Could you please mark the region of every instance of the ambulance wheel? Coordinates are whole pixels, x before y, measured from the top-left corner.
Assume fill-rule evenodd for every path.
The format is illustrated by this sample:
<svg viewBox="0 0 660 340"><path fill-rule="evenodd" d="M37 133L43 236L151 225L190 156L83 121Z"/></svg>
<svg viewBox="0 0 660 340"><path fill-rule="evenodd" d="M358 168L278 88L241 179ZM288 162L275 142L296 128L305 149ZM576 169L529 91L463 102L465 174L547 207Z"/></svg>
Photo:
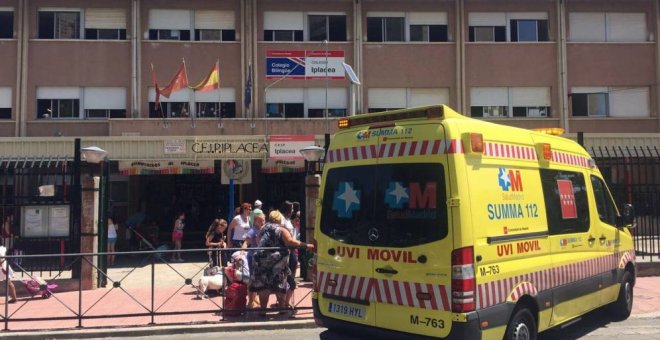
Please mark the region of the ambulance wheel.
<svg viewBox="0 0 660 340"><path fill-rule="evenodd" d="M535 319L530 310L525 307L520 307L515 309L513 315L508 323L505 335L504 340L537 340L537 327Z"/></svg>
<svg viewBox="0 0 660 340"><path fill-rule="evenodd" d="M623 320L627 319L630 315L632 310L633 300L633 285L632 276L629 271L625 271L624 275L623 275L618 297L619 298L608 307L613 317L617 320Z"/></svg>

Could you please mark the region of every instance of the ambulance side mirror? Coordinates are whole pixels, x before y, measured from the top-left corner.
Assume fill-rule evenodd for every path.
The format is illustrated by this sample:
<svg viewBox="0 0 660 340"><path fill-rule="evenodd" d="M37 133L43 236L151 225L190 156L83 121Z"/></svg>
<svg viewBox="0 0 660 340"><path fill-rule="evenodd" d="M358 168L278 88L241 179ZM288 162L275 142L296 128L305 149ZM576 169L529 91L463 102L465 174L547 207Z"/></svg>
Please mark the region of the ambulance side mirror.
<svg viewBox="0 0 660 340"><path fill-rule="evenodd" d="M634 207L630 204L624 204L622 214L622 215L617 217L620 223L617 224L621 227L633 228L636 226L634 222L635 218L635 214Z"/></svg>

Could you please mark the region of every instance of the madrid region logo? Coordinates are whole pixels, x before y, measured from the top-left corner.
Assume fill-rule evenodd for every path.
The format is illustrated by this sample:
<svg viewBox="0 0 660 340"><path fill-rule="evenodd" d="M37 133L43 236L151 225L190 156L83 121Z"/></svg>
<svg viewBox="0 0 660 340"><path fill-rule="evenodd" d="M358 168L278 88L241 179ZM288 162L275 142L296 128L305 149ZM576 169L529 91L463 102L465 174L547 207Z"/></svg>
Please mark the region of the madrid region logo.
<svg viewBox="0 0 660 340"><path fill-rule="evenodd" d="M389 207L395 209L402 209L404 204L408 203L409 199L409 189L405 187L402 182L390 182L388 187L386 191L385 202Z"/></svg>
<svg viewBox="0 0 660 340"><path fill-rule="evenodd" d="M523 191L521 176L519 170L510 170L512 169L499 168L499 172L498 176L499 184L503 191Z"/></svg>
<svg viewBox="0 0 660 340"><path fill-rule="evenodd" d="M338 217L345 218L352 218L353 212L360 209L360 201L361 191L354 189L352 182L340 182L337 191L335 191L334 196L332 208L333 210L337 211Z"/></svg>

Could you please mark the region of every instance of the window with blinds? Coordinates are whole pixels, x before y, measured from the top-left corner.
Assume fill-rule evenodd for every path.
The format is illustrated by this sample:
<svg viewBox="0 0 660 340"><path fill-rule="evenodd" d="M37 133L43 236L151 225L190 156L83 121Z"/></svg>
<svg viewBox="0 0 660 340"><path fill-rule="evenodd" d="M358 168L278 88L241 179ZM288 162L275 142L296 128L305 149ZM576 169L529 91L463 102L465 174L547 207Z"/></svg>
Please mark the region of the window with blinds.
<svg viewBox="0 0 660 340"><path fill-rule="evenodd" d="M11 119L12 107L12 87L0 87L0 119Z"/></svg>
<svg viewBox="0 0 660 340"><path fill-rule="evenodd" d="M83 106L86 119L87 118L101 118L105 119L110 118L126 118L126 88L120 87L87 87L83 89Z"/></svg>
<svg viewBox="0 0 660 340"><path fill-rule="evenodd" d="M575 42L642 42L647 41L648 33L645 13L615 13L593 12L573 12L569 14L569 40Z"/></svg>
<svg viewBox="0 0 660 340"><path fill-rule="evenodd" d="M264 14L264 41L303 41L304 21L304 17L303 12L266 11Z"/></svg>
<svg viewBox="0 0 660 340"><path fill-rule="evenodd" d="M189 41L191 40L192 18L192 13L188 10L153 9L149 11L149 29L148 36L149 40L174 40Z"/></svg>
<svg viewBox="0 0 660 340"><path fill-rule="evenodd" d="M195 41L236 41L235 20L234 12L230 11L201 10L199 11L195 11L194 21L195 33Z"/></svg>
<svg viewBox="0 0 660 340"><path fill-rule="evenodd" d="M551 117L551 108L550 87L474 87L470 89L471 117L498 118L530 118Z"/></svg>
<svg viewBox="0 0 660 340"><path fill-rule="evenodd" d="M85 10L85 39L90 40L126 40L126 33L127 23L126 12L124 9L108 8L90 8Z"/></svg>

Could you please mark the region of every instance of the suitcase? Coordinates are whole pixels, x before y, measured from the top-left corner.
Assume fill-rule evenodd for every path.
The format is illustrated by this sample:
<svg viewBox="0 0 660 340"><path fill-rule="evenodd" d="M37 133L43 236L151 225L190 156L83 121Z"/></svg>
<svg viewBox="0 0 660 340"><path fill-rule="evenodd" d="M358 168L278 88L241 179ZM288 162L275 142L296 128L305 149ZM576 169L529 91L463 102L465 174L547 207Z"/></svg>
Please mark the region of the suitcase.
<svg viewBox="0 0 660 340"><path fill-rule="evenodd" d="M225 316L240 316L243 312L246 307L247 301L247 286L243 283L238 282L234 282L225 290L225 294L224 313Z"/></svg>

